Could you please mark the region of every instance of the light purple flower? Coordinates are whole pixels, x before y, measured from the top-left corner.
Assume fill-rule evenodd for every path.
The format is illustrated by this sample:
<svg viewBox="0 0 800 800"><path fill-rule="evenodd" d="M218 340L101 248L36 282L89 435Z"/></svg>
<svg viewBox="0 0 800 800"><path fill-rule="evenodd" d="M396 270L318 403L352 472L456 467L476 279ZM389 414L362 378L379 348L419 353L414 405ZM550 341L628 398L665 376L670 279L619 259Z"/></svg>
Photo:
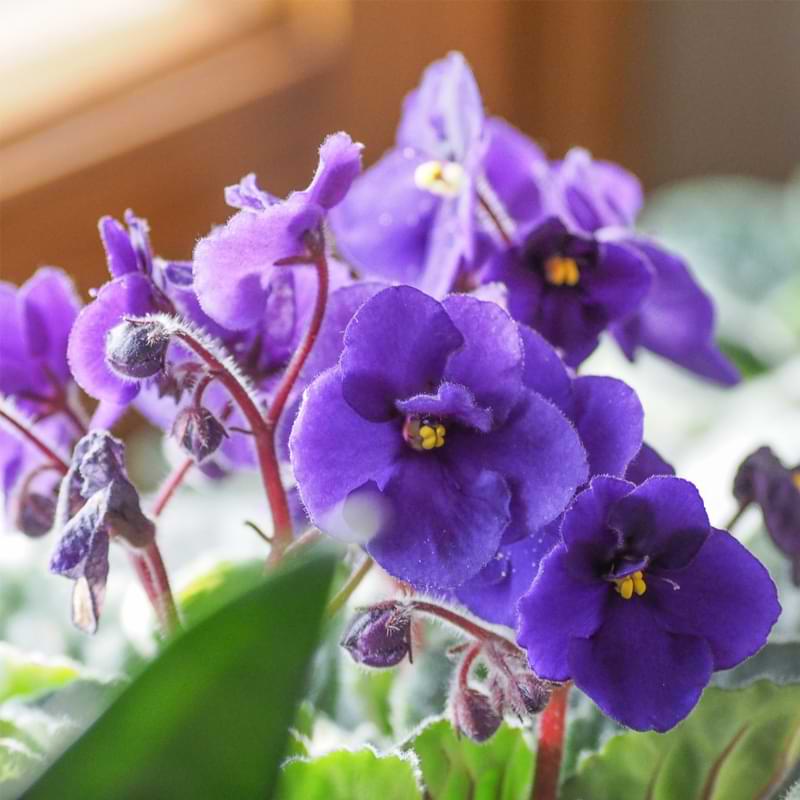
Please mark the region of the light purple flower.
<svg viewBox="0 0 800 800"><path fill-rule="evenodd" d="M253 177L248 175L238 187L229 188L227 200L242 209L223 226L199 241L194 254L194 285L202 307L210 317L230 330L244 330L261 323L275 290L272 284L288 269L275 264L297 258L310 259L307 236L321 236L321 225L328 211L341 202L359 171L361 147L342 132L328 137L320 149L319 166L309 187L280 201L258 188Z"/></svg>
<svg viewBox="0 0 800 800"><path fill-rule="evenodd" d="M380 292L362 305L345 330L343 354L338 365L319 376L308 388L291 436L292 461L303 502L313 522L336 537L365 542L368 552L393 575L422 587L454 587L478 572L496 553L505 537L517 538L556 518L587 475L586 454L572 425L552 403L523 384L523 345L517 326L499 306L466 296L451 296L441 303L410 287L393 287Z"/></svg>

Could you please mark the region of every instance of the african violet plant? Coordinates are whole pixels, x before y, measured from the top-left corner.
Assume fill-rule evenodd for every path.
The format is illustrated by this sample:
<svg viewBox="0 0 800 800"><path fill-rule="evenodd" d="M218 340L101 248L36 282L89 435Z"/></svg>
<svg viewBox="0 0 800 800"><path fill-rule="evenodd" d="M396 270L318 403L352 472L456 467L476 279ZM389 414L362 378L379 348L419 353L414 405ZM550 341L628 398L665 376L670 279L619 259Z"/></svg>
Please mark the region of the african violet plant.
<svg viewBox="0 0 800 800"><path fill-rule="evenodd" d="M462 638L448 650L454 664L444 721L381 756L372 749L309 761L295 742L277 796L310 797L329 771L363 771L362 789L341 797L374 797L380 790L367 779L379 762L398 797L467 797L437 778L436 760L453 760L454 750L432 754L429 737L458 734L485 745L475 758L501 776L513 759L491 744L524 734L530 764L481 797L579 796L560 779L569 692L590 699L620 730L668 732L693 712L715 672L731 669L760 651L781 611L774 582L761 562L728 531L713 524L697 490L643 441L643 408L634 390L617 378L583 374L581 366L603 337L613 339L631 361L644 348L707 381L733 386L739 373L714 344L713 306L681 258L634 228L643 199L639 182L623 168L576 148L555 162L511 124L486 115L472 74L463 57L454 53L431 66L405 102L395 148L362 172L361 147L342 132L325 139L311 185L282 199L267 193L251 174L225 192L236 214L197 243L192 261L170 261L153 254L147 222L132 213L99 221L110 277L83 308L64 272L42 268L23 286L0 285L1 462L6 515L24 535L53 537L52 572L73 581L72 620L90 635L101 624L111 545L127 549L170 646L161 660L174 662L191 633L175 637L183 623L157 542L170 534L155 522L192 469L221 481L238 470L258 471L271 517L266 572L328 536L359 558L328 606L328 617L337 615L374 564L382 571L385 595L353 612L340 644L357 664L387 671L438 646L421 621L437 619ZM747 459L736 479L736 498L763 506L769 529L798 574L800 481L764 449ZM127 472L125 446L111 431L131 407L176 441L185 455L152 503L143 503ZM781 748L781 766L764 790L778 785L797 757L797 714ZM99 402L88 419L79 400L78 388ZM715 797L713 758L704 797Z"/></svg>

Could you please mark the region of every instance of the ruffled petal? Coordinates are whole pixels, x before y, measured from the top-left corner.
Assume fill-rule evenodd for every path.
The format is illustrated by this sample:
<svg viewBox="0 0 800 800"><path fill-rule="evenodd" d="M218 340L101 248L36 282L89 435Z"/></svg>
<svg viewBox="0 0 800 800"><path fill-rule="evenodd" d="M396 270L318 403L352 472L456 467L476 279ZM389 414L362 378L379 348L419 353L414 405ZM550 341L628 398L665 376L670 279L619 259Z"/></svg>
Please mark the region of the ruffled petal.
<svg viewBox="0 0 800 800"><path fill-rule="evenodd" d="M217 229L199 241L194 252L194 287L202 308L216 322L233 330L247 329L261 321L266 305L266 287L273 273L275 261L302 253L304 249L302 234L320 222L320 208L312 206L303 206L301 197L297 202L286 202L270 206L262 212L240 211L231 218L225 226Z"/></svg>
<svg viewBox="0 0 800 800"><path fill-rule="evenodd" d="M496 553L508 522L510 493L503 478L495 472L483 470L469 476L463 474L452 460L442 459L431 453L410 452L399 462L397 470L384 489L383 496L388 502L388 514L379 534L366 545L370 555L389 573L420 588L429 589L457 586L476 574Z"/></svg>
<svg viewBox="0 0 800 800"><path fill-rule="evenodd" d="M506 419L513 406L518 402L523 386L523 346L518 327L508 313L495 303L487 302L465 295L454 295L445 299L442 305L464 338L464 344L449 357L444 374L445 379L469 387L479 405L491 409L496 425Z"/></svg>
<svg viewBox="0 0 800 800"><path fill-rule="evenodd" d="M369 422L353 410L343 397L341 373L337 369L332 369L318 378L308 389L291 433L290 446L293 467L302 500L312 520L325 531L339 538L359 539L359 531L349 529L343 514L349 495L373 480L378 490L382 489L392 473L398 454L403 450L409 449L403 440L399 422L379 423Z"/></svg>
<svg viewBox="0 0 800 800"><path fill-rule="evenodd" d="M402 118L397 134L397 146L414 148L429 158L462 162L466 157L470 148L481 135L484 122L483 105L475 78L463 55L452 51L445 58L435 62L426 69L419 87L409 94L403 103Z"/></svg>
<svg viewBox="0 0 800 800"><path fill-rule="evenodd" d="M488 119L485 126L488 142L482 165L486 178L497 195L504 209L518 225L532 225L541 217L544 209L543 195L546 189L544 184L549 172L549 165L543 152L536 143L506 121L496 117Z"/></svg>
<svg viewBox="0 0 800 800"><path fill-rule="evenodd" d="M689 565L680 570L652 572L648 577L646 597L654 604L660 625L671 632L701 636L707 640L714 658L714 670L730 668L757 652L764 644L781 611L776 588L767 570L749 551L727 532L715 529Z"/></svg>
<svg viewBox="0 0 800 800"><path fill-rule="evenodd" d="M524 347L524 366L523 381L526 386L552 402L570 418L573 411L572 380L566 369L562 360L552 346L537 332L525 325L518 324Z"/></svg>
<svg viewBox="0 0 800 800"><path fill-rule="evenodd" d="M352 408L368 420L384 421L397 414L393 402L435 388L441 380L447 359L463 342L463 338L440 303L411 287L402 286L388 288L376 295L359 309L345 330L341 364L343 395Z"/></svg>
<svg viewBox="0 0 800 800"><path fill-rule="evenodd" d="M653 275L649 262L635 248L611 241L602 241L599 246L596 269L587 271L584 281L585 289L589 296L589 302L602 308L608 320L622 319L639 309L650 291L653 281Z"/></svg>
<svg viewBox="0 0 800 800"><path fill-rule="evenodd" d="M139 384L125 381L110 370L105 360L105 343L108 332L123 320L124 315L143 316L158 311L153 294L153 288L149 279L139 273L129 273L104 285L99 291L94 301L84 308L77 317L69 338L67 357L70 368L77 383L91 396L117 404L127 403L135 397L139 390Z"/></svg>
<svg viewBox="0 0 800 800"><path fill-rule="evenodd" d="M538 676L547 680L564 681L571 677L568 655L570 641L577 637L587 637L596 632L602 623L611 588L601 582L587 582L576 580L568 567L568 555L564 546L560 545L542 561L538 574L529 590L519 601L518 643L526 650L531 667Z"/></svg>
<svg viewBox="0 0 800 800"><path fill-rule="evenodd" d="M342 201L361 170L361 153L364 145L353 142L348 134L340 132L327 137L320 148L318 167L311 184L306 191L311 201L326 209L331 209Z"/></svg>
<svg viewBox="0 0 800 800"><path fill-rule="evenodd" d="M492 412L478 405L472 392L463 385L445 382L440 385L436 394L426 394L416 395L408 399L396 402L397 409L403 414L437 418L447 422L455 422L485 433L492 428Z"/></svg>
<svg viewBox="0 0 800 800"><path fill-rule="evenodd" d="M613 589L607 588L610 599L602 626L588 638L572 638L568 648L569 672L578 687L588 695L609 716L632 729L665 731L673 727L692 710L709 680L713 665L711 650L704 638L670 633L662 629L652 608L638 598L628 601L613 595Z"/></svg>
<svg viewBox="0 0 800 800"><path fill-rule="evenodd" d="M572 418L588 454L590 475L623 475L628 465L641 448L643 431L644 413L641 403L634 390L622 381L610 377L584 376L576 379L573 384L574 408Z"/></svg>
<svg viewBox="0 0 800 800"><path fill-rule="evenodd" d="M418 285L424 273L429 246L429 236L442 199L417 187L414 181L414 170L423 160L415 154L393 149L356 180L343 202L331 211L328 218L339 248L345 257L368 275L377 276L411 285Z"/></svg>
<svg viewBox="0 0 800 800"><path fill-rule="evenodd" d="M586 481L588 474L585 451L573 426L555 406L530 390L525 390L522 399L502 426L486 434L456 431L445 446L453 459L474 469L489 469L505 476L512 493L512 520L508 541L513 541L541 528L562 512L580 485Z"/></svg>
<svg viewBox="0 0 800 800"><path fill-rule="evenodd" d="M652 566L660 569L678 569L687 565L703 545L710 533L710 523L702 500L696 487L688 481L670 476L656 476L650 478L621 499L609 512L608 523L623 535L627 550L633 555L649 556Z"/></svg>
<svg viewBox="0 0 800 800"><path fill-rule="evenodd" d="M643 238L627 240L646 256L654 269L653 285L642 307L634 317L616 326L613 332L628 357L632 359L638 347L643 347L708 379L724 385L733 385L741 379L734 365L719 351L714 342L714 310L711 300L694 280L684 262L676 255Z"/></svg>
<svg viewBox="0 0 800 800"><path fill-rule="evenodd" d="M560 517L538 531L510 545L503 545L496 555L479 573L456 590L453 596L476 615L489 622L516 628L518 621L518 601L529 589L539 569L541 561L559 542Z"/></svg>
<svg viewBox="0 0 800 800"><path fill-rule="evenodd" d="M578 495L564 516L561 527L561 535L569 554L568 567L576 579L592 582L602 578L616 554L621 543L621 538L618 532L609 527L607 520L610 510L634 488L632 484L614 477L600 476L592 479L588 487Z"/></svg>
<svg viewBox="0 0 800 800"><path fill-rule="evenodd" d="M656 475L675 475L675 469L659 455L656 450L644 442L638 453L628 466L624 478L637 485L642 483L649 478Z"/></svg>
<svg viewBox="0 0 800 800"><path fill-rule="evenodd" d="M120 222L109 216L104 216L99 221L98 226L102 243L105 250L109 271L113 279L125 274L138 271L138 260L130 239L128 232Z"/></svg>

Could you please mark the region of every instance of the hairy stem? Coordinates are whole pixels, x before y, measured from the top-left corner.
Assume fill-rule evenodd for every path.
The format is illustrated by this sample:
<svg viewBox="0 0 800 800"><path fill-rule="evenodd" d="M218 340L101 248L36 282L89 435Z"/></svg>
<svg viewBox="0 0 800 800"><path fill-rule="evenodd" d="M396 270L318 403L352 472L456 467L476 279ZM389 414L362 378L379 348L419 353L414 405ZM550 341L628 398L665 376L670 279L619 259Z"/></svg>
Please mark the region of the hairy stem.
<svg viewBox="0 0 800 800"><path fill-rule="evenodd" d="M278 549L278 555L270 558L274 561L279 558L292 536L290 515L274 446L273 434L247 388L227 366L188 330L181 328L173 334L200 358L215 378L223 385L246 419L253 434L262 481L272 514L274 531L273 540L273 554Z"/></svg>
<svg viewBox="0 0 800 800"><path fill-rule="evenodd" d="M323 242L314 247L314 265L317 275L317 291L312 316L304 337L298 348L293 355L280 382L264 419L269 434L267 445L270 458L274 465L277 484L283 497L282 502L287 508L286 525L275 525L270 562L278 561L292 542L292 531L284 489L279 475L276 436L277 427L293 388L319 334L327 304L329 288L329 273Z"/></svg>
<svg viewBox="0 0 800 800"><path fill-rule="evenodd" d="M504 244L509 247L513 245L513 240L506 228L498 213L492 206L488 199L482 192L478 191L477 196L478 202L480 206L485 212L495 227Z"/></svg>
<svg viewBox="0 0 800 800"><path fill-rule="evenodd" d="M152 512L153 516L158 517L163 511L183 481L195 462L192 457L188 457L182 462L169 474L160 487L153 505Z"/></svg>
<svg viewBox="0 0 800 800"><path fill-rule="evenodd" d="M567 701L570 684L565 684L554 689L548 704L540 716L534 785L531 800L557 800L559 778L563 752Z"/></svg>
<svg viewBox="0 0 800 800"><path fill-rule="evenodd" d="M0 407L0 420L3 420L14 432L18 436L31 444L43 454L62 474L66 474L69 468L67 461L57 453L26 425L25 421L8 412Z"/></svg>

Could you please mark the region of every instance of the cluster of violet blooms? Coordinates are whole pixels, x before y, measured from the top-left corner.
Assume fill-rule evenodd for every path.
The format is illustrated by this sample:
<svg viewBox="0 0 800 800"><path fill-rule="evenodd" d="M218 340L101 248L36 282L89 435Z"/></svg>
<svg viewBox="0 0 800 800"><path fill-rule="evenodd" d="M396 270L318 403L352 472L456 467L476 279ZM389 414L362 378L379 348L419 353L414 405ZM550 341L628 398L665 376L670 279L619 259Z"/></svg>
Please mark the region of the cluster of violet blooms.
<svg viewBox="0 0 800 800"><path fill-rule="evenodd" d="M356 659L371 666L391 666L410 653L410 612L431 613L461 626L475 640L463 652L453 711L458 726L477 739L491 734L505 711L539 711L553 687L572 680L610 716L633 729L666 731L689 713L715 670L728 669L759 650L780 613L776 589L764 567L727 532L712 526L697 490L642 441L643 409L633 389L617 379L577 373L602 336L611 336L631 360L643 347L708 380L727 385L739 380L735 369L714 346L712 305L682 260L633 228L643 197L635 176L578 148L552 162L533 141L500 119L486 116L473 75L462 56L452 54L427 68L419 87L406 98L394 148L362 174L361 147L342 132L326 138L312 184L282 200L261 189L252 174L225 192L236 214L197 243L191 263L154 256L145 221L128 212L123 224L106 216L99 224L111 276L83 309L64 273L43 268L21 288L0 285L1 472L7 510L20 530L37 537L53 529L59 537L50 569L75 581L73 620L93 632L102 608L111 539L128 547L146 587L166 584L154 530L126 473L124 445L108 432L130 406L177 439L187 458L152 510L155 517L184 473L195 464L212 477L257 466L271 506L273 562L308 528L362 547L386 572L425 597L379 604L355 617L343 642ZM470 684L470 668L479 656L489 669L486 692ZM75 405L76 385L100 402L90 420ZM518 646L477 620L514 629ZM152 593L164 614L176 614L162 592Z"/></svg>

